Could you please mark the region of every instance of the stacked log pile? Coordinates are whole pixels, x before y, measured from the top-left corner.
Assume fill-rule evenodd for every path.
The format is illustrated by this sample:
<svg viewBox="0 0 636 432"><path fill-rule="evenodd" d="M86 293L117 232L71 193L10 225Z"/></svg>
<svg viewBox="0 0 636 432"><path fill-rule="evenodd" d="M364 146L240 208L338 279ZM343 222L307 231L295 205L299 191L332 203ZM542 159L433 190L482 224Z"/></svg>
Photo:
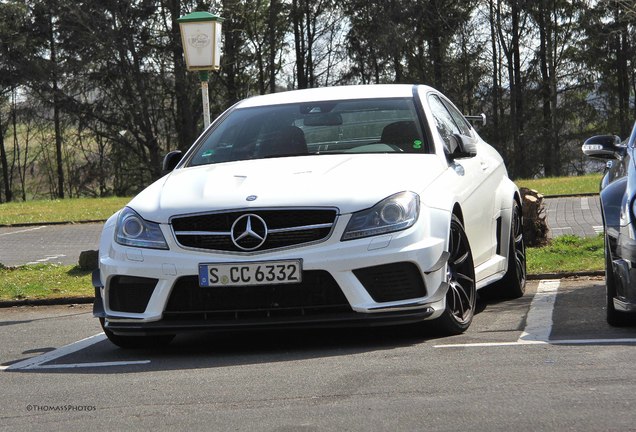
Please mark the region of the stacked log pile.
<svg viewBox="0 0 636 432"><path fill-rule="evenodd" d="M520 188L522 200L523 218L523 227L524 239L526 246L545 246L548 242L548 233L549 229L546 220L545 204L543 195L534 190L526 188Z"/></svg>

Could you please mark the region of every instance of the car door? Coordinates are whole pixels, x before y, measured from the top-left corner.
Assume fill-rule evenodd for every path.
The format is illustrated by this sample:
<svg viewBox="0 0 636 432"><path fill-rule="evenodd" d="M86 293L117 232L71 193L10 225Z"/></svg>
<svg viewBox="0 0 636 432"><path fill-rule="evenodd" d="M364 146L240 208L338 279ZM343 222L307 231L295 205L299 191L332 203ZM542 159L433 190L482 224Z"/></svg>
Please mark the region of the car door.
<svg viewBox="0 0 636 432"><path fill-rule="evenodd" d="M496 240L494 210L494 199L496 187L492 174L496 164L486 159L480 153L470 155L462 146L462 140L476 140L477 138L461 114L451 104L435 93L430 93L428 97L428 103L434 117L437 131L442 139L449 162L449 169L456 171L457 181L455 191L462 207L465 228L472 251L474 263L476 267L491 258L496 248Z"/></svg>

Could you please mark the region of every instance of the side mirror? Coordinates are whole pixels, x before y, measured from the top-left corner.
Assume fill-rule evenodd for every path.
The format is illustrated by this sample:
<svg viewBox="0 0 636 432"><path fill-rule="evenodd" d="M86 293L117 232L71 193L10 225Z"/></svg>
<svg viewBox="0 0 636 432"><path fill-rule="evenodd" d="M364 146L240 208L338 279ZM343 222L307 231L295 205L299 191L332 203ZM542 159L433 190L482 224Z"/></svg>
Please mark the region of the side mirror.
<svg viewBox="0 0 636 432"><path fill-rule="evenodd" d="M480 115L465 115L464 118L469 121L474 122L481 122L482 125L485 126L487 122L487 118L485 113L481 113Z"/></svg>
<svg viewBox="0 0 636 432"><path fill-rule="evenodd" d="M183 158L183 154L181 150L172 151L165 155L162 166L163 172L166 173L173 171L174 169Z"/></svg>
<svg viewBox="0 0 636 432"><path fill-rule="evenodd" d="M599 136L594 136L587 139L582 146L582 150L584 154L592 158L604 160L621 160L625 155L626 149L625 145L621 145L621 138L615 135L597 135Z"/></svg>
<svg viewBox="0 0 636 432"><path fill-rule="evenodd" d="M474 138L467 136L459 134L455 134L451 137L456 141L457 145L454 151L449 155L451 159L456 159L473 157L477 155L477 142Z"/></svg>

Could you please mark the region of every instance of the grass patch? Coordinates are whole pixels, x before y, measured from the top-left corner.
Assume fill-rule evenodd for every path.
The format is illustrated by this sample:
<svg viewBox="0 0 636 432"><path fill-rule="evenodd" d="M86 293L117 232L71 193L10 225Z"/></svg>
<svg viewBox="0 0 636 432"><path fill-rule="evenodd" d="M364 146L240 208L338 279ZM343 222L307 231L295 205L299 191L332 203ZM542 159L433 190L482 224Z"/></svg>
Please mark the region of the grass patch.
<svg viewBox="0 0 636 432"><path fill-rule="evenodd" d="M12 225L28 223L75 222L90 220L105 220L124 206L130 201L130 197L110 197L108 198L69 198L61 200L39 200L35 201L0 203L0 225ZM557 177L537 179L522 179L515 182L519 187L525 187L536 190L546 196L555 195L598 193L601 174L589 174L591 175L568 177Z"/></svg>
<svg viewBox="0 0 636 432"><path fill-rule="evenodd" d="M557 177L534 179L520 179L515 181L518 187L525 187L531 189L536 190L545 196L598 193L602 174L588 174L590 175L567 177Z"/></svg>
<svg viewBox="0 0 636 432"><path fill-rule="evenodd" d="M91 281L91 271L83 271L77 266L44 264L16 267L4 267L0 264L0 301L15 300L24 300L47 299L67 297L91 297L95 294ZM564 235L552 240L550 244L544 247L527 249L527 266L529 274L548 273L557 273L600 270L604 270L604 245L602 236L591 238L581 238L570 235Z"/></svg>
<svg viewBox="0 0 636 432"><path fill-rule="evenodd" d="M21 202L0 203L0 225L12 225L25 223L70 222L76 222L90 220L105 220L129 202L130 197L112 197L108 198L77 198L58 200L44 200Z"/></svg>
<svg viewBox="0 0 636 432"><path fill-rule="evenodd" d="M94 297L94 290L91 280L91 271L85 271L76 266L67 266L48 264L39 264L16 267L8 267L0 268L0 300L46 299L68 297Z"/></svg>
<svg viewBox="0 0 636 432"><path fill-rule="evenodd" d="M529 274L548 273L558 273L571 272L604 270L604 239L602 235L591 238L582 238L571 235L564 235L551 240L550 244L544 247L527 249L527 269Z"/></svg>

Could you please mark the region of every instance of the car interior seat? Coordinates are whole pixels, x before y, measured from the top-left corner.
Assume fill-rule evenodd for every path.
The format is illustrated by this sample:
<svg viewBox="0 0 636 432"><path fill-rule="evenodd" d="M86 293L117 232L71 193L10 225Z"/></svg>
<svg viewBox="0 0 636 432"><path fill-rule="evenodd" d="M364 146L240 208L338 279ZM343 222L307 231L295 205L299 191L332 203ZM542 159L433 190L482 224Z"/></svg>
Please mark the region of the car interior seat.
<svg viewBox="0 0 636 432"><path fill-rule="evenodd" d="M259 152L259 156L264 157L289 155L308 154L308 150L304 133L299 127L293 126L283 126L274 132L263 141L260 145Z"/></svg>
<svg viewBox="0 0 636 432"><path fill-rule="evenodd" d="M408 152L412 152L414 148L414 143L419 140L421 144L421 138L414 121L400 121L391 123L384 127L380 141L385 144L389 144L397 146L403 151Z"/></svg>

